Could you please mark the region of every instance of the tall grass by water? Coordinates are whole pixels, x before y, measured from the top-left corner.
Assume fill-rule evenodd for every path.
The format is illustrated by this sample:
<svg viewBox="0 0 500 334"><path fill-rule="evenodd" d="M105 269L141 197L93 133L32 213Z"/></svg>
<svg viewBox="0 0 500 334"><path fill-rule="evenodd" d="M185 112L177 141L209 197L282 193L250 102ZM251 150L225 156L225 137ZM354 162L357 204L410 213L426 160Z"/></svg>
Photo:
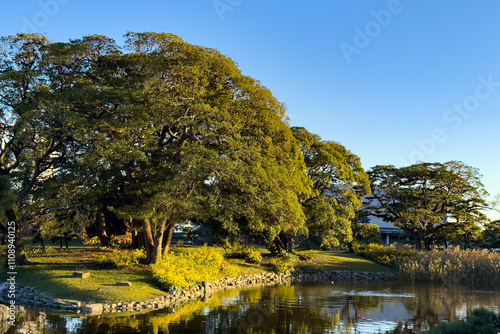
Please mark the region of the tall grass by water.
<svg viewBox="0 0 500 334"><path fill-rule="evenodd" d="M480 250L462 250L458 247L441 250L437 250L420 253L400 263L399 267L400 273L414 281L424 281L454 284L458 284L477 285L481 284L496 285L500 284L500 253L487 252Z"/></svg>

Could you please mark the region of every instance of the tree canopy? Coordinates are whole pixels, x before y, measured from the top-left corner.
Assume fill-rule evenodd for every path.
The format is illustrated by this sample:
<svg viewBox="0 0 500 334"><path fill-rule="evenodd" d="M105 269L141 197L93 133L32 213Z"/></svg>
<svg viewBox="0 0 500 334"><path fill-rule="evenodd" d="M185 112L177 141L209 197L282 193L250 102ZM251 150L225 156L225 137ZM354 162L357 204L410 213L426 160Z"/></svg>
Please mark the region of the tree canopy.
<svg viewBox="0 0 500 334"><path fill-rule="evenodd" d="M336 246L343 242L352 242L352 232L351 223L362 203L362 196L370 192L370 185L368 176L363 169L359 158L337 142L325 141L301 127L293 127L292 131L301 144L301 149L305 159L307 176L313 182L313 190L310 196L302 203L307 219L307 226L309 233L322 237L323 245L327 247Z"/></svg>
<svg viewBox="0 0 500 334"><path fill-rule="evenodd" d="M478 224L486 221L486 217L480 210L488 206L484 198L487 194L483 187L478 170L461 162L451 161L446 163L419 163L407 167L397 168L393 166L375 166L369 172L372 189L372 194L367 199L366 207L370 214L391 222L406 231L415 238L418 246L432 249L436 244L438 237L445 237L452 238L461 235L466 243L469 237L478 231Z"/></svg>
<svg viewBox="0 0 500 334"><path fill-rule="evenodd" d="M136 33L130 32L122 48L107 36L93 35L63 43L53 43L40 34L22 34L1 38L0 54L0 136L2 140L0 159L1 192L11 194L0 202L10 220L27 221L27 211L35 212L39 223L68 234L93 224L103 244L108 242L106 217L110 212L128 222L138 221L149 261L153 262L167 252L174 227L184 220L208 221L217 219L226 230L241 233L242 229L263 235L270 245L279 241L279 236L310 232L323 235L325 244L332 245L350 237L349 222L361 202L362 189L368 189L368 180L357 157L337 143L324 141L302 128L290 128L286 118L284 105L256 80L242 74L233 61L216 50L190 44L175 35L166 33Z"/></svg>

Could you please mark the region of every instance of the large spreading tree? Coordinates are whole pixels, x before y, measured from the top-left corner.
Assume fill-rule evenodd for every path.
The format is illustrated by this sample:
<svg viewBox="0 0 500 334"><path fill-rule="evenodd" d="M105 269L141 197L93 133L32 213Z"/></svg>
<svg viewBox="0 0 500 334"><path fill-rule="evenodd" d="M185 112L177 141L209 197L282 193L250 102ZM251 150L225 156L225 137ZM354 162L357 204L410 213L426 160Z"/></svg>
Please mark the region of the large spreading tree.
<svg viewBox="0 0 500 334"><path fill-rule="evenodd" d="M2 215L17 222L20 228L28 215L53 232L72 233L93 224L103 246L109 241L109 225L105 219L111 214L139 227L149 261L154 262L167 252L175 225L187 220L206 221L218 220L225 230L240 234L242 230L262 234L271 246L286 248L281 237L311 232L324 235L326 243L332 244L349 237L348 221L360 203L360 188L367 188L367 179L356 156L337 143L324 142L303 130L291 129L286 119L284 106L258 81L242 74L233 61L216 50L187 43L177 36L166 33L127 33L124 49L105 36L89 36L64 43L52 43L39 34L23 34L1 38L0 61L1 152L0 159L0 191L7 196L1 201ZM18 264L25 261L21 243L18 237Z"/></svg>
<svg viewBox="0 0 500 334"><path fill-rule="evenodd" d="M133 102L125 107L134 110L134 117L125 126L131 135L129 147L141 147L143 159L129 161L127 172L130 182L124 190L127 205L114 208L122 217L142 218L147 250L151 248L151 262L167 251L174 225L189 219L201 220L217 217L228 228L234 228L236 219L245 219L253 230L269 234L269 238L283 229L296 230L305 223L297 198L308 192L308 183L298 145L285 121L285 108L257 81L241 74L232 60L215 50L192 45L171 34L143 33L129 33L126 46L132 51L123 57L129 72L135 70L140 78L137 92L140 102Z"/></svg>
<svg viewBox="0 0 500 334"><path fill-rule="evenodd" d="M488 206L484 198L487 194L483 187L478 170L461 162L452 161L445 163L420 163L405 167L399 168L392 166L375 166L368 172L372 187L372 194L367 197L366 207L371 215L390 221L410 234L416 241L419 248L434 249L439 237L453 238L460 234L466 242L479 231L478 226L486 221L486 216L480 211Z"/></svg>
<svg viewBox="0 0 500 334"><path fill-rule="evenodd" d="M311 194L303 203L303 208L307 218L307 227L310 235L320 236L324 247L336 246L342 243L351 242L353 238L351 225L356 213L362 204L362 197L371 191L368 176L362 167L359 157L354 154L338 143L331 141L324 141L317 135L311 133L302 127L293 127L292 130L294 135L301 144L301 150L304 156L307 174L313 185L313 190Z"/></svg>
<svg viewBox="0 0 500 334"><path fill-rule="evenodd" d="M88 36L80 40L73 40L67 43L52 43L41 34L19 34L15 36L3 37L0 41L0 137L2 142L0 156L0 174L10 186L15 198L0 214L5 216L7 220L16 222L18 234L16 238L16 264L27 263L19 233L30 215L24 210L29 210L44 218L49 211L53 219L61 219L73 224L76 220L75 208L85 211L93 211L102 201L102 187L112 185L111 180L103 178L110 168L110 160L105 156L112 156L118 161L122 156L119 150L113 150L113 144L118 147L125 142L112 128L113 124L120 121L116 109L128 95L116 63L121 52L111 39L103 36ZM71 213L64 219L63 211Z"/></svg>
<svg viewBox="0 0 500 334"><path fill-rule="evenodd" d="M16 264L22 264L27 262L20 236L22 221L20 214L21 209L29 200L33 192L45 179L49 178L52 170L58 168L65 155L65 144L68 136L62 120L64 116L63 107L58 103L59 99L51 97L47 87L51 85L50 79L43 70L45 56L49 42L45 37L38 35L21 34L16 36L5 37L0 39L0 134L1 143L0 152L0 176L3 186L10 188L2 190L10 192L12 199L5 204L0 214L4 217L2 225L7 221L16 223L16 233L15 241L16 253Z"/></svg>

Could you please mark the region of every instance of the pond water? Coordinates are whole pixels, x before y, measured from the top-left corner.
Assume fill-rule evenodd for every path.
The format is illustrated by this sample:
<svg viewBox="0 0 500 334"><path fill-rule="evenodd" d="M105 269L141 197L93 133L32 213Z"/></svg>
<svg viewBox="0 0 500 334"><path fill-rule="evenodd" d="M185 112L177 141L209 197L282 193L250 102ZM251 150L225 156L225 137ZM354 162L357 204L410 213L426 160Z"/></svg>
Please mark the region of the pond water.
<svg viewBox="0 0 500 334"><path fill-rule="evenodd" d="M399 282L367 283L353 282L351 283L319 284L286 284L274 286L259 286L240 290L234 289L215 293L209 301L195 301L172 308L140 314L114 314L95 317L86 317L48 312L29 310L18 319L17 327L10 327L6 333L277 333L384 333L388 331L396 333L415 333L444 320L453 320L466 317L474 308L484 307L500 314L500 290L438 286L427 284L414 285L409 283Z"/></svg>

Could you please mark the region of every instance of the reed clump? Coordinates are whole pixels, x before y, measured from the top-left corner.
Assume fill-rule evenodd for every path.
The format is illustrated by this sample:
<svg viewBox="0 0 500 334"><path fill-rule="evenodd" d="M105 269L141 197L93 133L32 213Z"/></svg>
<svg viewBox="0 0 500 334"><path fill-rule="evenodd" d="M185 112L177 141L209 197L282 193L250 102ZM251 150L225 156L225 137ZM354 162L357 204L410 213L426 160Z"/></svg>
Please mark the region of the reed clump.
<svg viewBox="0 0 500 334"><path fill-rule="evenodd" d="M425 281L452 284L456 284L477 285L481 284L496 285L500 284L500 253L487 252L480 250L462 250L458 247L441 250L435 250L421 253L400 263L399 268L400 273L414 281Z"/></svg>

